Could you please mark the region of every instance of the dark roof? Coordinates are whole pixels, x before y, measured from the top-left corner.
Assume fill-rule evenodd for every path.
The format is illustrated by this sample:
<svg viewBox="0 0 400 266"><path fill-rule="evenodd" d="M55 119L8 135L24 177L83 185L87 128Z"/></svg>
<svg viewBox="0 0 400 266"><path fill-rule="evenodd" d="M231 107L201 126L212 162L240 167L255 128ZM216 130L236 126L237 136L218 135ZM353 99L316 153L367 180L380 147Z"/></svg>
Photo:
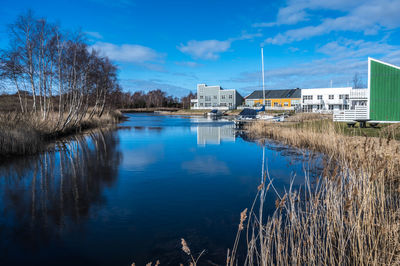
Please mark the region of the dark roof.
<svg viewBox="0 0 400 266"><path fill-rule="evenodd" d="M265 90L265 98L268 99L272 99L291 98L300 98L301 96L301 90L299 89L289 89L285 90ZM247 97L246 99L262 99L263 97L263 91L261 90L256 90L248 96Z"/></svg>
<svg viewBox="0 0 400 266"><path fill-rule="evenodd" d="M253 116L255 117L257 115L257 111L253 109L246 108L242 110L239 115L240 116L252 117Z"/></svg>

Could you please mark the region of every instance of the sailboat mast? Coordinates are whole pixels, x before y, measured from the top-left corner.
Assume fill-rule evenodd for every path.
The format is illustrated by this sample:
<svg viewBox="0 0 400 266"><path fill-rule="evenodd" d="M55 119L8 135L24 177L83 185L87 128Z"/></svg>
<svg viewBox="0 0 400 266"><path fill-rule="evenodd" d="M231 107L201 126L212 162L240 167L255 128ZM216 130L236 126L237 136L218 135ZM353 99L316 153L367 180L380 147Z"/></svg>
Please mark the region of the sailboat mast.
<svg viewBox="0 0 400 266"><path fill-rule="evenodd" d="M261 48L262 65L262 80L263 96L263 104L265 107L265 88L264 81L265 83L264 76L264 63L263 52L263 48Z"/></svg>

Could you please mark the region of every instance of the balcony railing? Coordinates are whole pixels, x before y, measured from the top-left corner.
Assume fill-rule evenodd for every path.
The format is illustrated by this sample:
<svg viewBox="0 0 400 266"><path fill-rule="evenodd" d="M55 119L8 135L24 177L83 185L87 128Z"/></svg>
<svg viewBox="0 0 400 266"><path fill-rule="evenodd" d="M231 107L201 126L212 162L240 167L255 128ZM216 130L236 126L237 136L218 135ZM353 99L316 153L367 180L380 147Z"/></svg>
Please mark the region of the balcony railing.
<svg viewBox="0 0 400 266"><path fill-rule="evenodd" d="M350 99L367 99L368 97L368 90L366 89L352 89L350 92Z"/></svg>
<svg viewBox="0 0 400 266"><path fill-rule="evenodd" d="M319 105L323 104L323 100L314 99L312 100L303 100L303 104L308 104Z"/></svg>
<svg viewBox="0 0 400 266"><path fill-rule="evenodd" d="M368 107L366 106L355 106L355 108L354 109L346 110L334 111L333 115L333 119L334 121L343 122L351 122L359 120L366 120L369 118L368 115Z"/></svg>

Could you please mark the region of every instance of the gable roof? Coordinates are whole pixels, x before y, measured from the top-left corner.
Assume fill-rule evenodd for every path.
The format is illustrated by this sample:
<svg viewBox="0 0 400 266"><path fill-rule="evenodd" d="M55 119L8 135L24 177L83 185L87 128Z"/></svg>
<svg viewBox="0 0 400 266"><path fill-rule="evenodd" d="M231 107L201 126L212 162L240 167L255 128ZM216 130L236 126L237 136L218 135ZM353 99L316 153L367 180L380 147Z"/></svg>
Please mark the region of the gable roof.
<svg viewBox="0 0 400 266"><path fill-rule="evenodd" d="M291 98L300 98L301 96L301 90L299 89L289 89L285 90L265 90L265 98L268 99L272 99ZM263 91L261 90L256 90L248 96L247 95L246 99L262 99L263 97Z"/></svg>

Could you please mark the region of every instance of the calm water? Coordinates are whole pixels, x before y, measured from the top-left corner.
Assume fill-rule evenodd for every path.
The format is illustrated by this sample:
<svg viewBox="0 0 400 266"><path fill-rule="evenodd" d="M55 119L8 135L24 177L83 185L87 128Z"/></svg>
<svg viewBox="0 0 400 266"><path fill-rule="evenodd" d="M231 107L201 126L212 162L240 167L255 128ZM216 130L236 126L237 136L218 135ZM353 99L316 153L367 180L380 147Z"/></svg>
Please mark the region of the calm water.
<svg viewBox="0 0 400 266"><path fill-rule="evenodd" d="M0 164L0 265L129 265L133 262L140 265L159 259L164 265L188 262L180 247L180 237L185 238L194 253L207 249L201 260L203 264L213 263L224 264L227 248L232 248L241 210L251 206L260 180L263 148L256 143L246 141L236 136L231 123L227 121L212 121L202 118L142 115L129 115L129 120L123 123L119 130L99 132L77 137L58 146L57 151ZM288 187L292 177L296 175L295 186L303 182L304 168L308 167L309 160L298 151L267 142L265 151L268 169L276 187L281 191ZM274 210L275 196L268 193L265 212L270 213Z"/></svg>

